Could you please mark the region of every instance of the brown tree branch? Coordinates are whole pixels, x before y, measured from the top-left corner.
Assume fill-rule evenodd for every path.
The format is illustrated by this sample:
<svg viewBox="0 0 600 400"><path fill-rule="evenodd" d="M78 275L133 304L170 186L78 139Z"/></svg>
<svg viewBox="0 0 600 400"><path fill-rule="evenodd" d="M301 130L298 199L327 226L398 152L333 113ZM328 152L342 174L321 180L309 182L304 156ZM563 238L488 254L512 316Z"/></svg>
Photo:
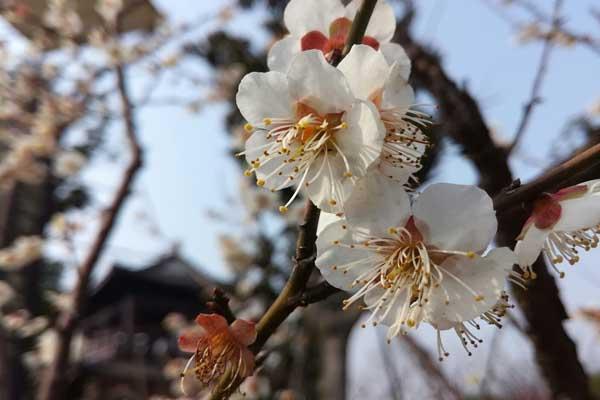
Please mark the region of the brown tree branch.
<svg viewBox="0 0 600 400"><path fill-rule="evenodd" d="M64 398L64 392L67 386L67 370L69 361L71 342L76 328L86 304L91 275L104 248L107 240L117 220L130 191L131 186L137 173L142 165L142 152L137 139L135 123L133 113L133 108L128 91L125 74L122 66L116 66L116 72L119 95L123 110L123 117L125 124L125 131L131 155L131 159L124 173L120 184L110 205L103 213L99 231L79 271L79 276L73 294L73 308L58 319L56 328L59 336L55 357L46 380L40 387L39 400L60 400Z"/></svg>

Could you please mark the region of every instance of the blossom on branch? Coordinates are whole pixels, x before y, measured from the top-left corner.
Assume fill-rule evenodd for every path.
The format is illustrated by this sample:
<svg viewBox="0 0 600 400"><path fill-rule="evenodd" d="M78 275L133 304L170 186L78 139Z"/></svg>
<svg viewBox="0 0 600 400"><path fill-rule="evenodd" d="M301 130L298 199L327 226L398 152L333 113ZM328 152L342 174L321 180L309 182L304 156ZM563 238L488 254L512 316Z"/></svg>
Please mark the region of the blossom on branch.
<svg viewBox="0 0 600 400"><path fill-rule="evenodd" d="M532 270L532 266L540 254L544 253L554 269L563 277L565 273L558 270L556 265L566 261L572 265L579 261L580 250L587 251L598 246L600 231L600 180L594 180L563 189L553 194L544 194L534 203L533 212L525 224L515 248L519 264L524 271L524 276L534 278L537 274Z"/></svg>
<svg viewBox="0 0 600 400"><path fill-rule="evenodd" d="M389 326L388 339L407 332L407 328L417 328L421 322L428 322L439 331L453 328L465 344L475 338L464 325L479 317L496 325L503 309L497 305L505 302L504 284L507 276L519 282L520 277L510 271L516 260L514 253L509 248L496 248L482 255L496 234L497 223L491 199L485 192L474 186L435 184L428 187L412 204L408 195L399 185L390 185L385 177L374 174L360 182L347 204L345 218L329 225L320 233L317 242L317 266L326 280L335 287L354 293L344 303L345 309L362 300L371 314L367 322ZM446 354L440 341L440 357Z"/></svg>
<svg viewBox="0 0 600 400"><path fill-rule="evenodd" d="M312 50L320 50L329 61L334 52L341 53L346 42L352 23L361 4L362 0L353 0L345 8L339 0L291 0L286 7L284 14L284 23L290 34L274 44L269 52L267 60L269 69L282 72L286 72L295 55L303 51ZM396 20L393 8L385 0L378 0L366 30L362 43L382 52L387 57L391 59L397 58L399 53L403 53L401 46L389 42L393 36L396 28Z"/></svg>
<svg viewBox="0 0 600 400"><path fill-rule="evenodd" d="M411 64L403 49L391 64L382 53L364 45L355 45L348 54L340 63L338 67L345 75L353 93L358 99L371 101L377 107L381 119L386 129L386 134L382 153L374 171L404 185L409 179L417 180L412 175L422 168L421 160L429 145L429 140L422 130L431 123L430 117L422 112L412 109L415 103L414 93L407 81L410 73Z"/></svg>
<svg viewBox="0 0 600 400"><path fill-rule="evenodd" d="M251 167L246 174L256 173L257 184L275 191L294 186L296 190L287 203L279 209L284 213L301 190L323 211L336 213L341 212L344 204L359 178L366 175L370 166L378 159L382 151L385 128L373 103L355 99L343 73L329 64L320 52L313 50L297 55L286 74L274 71L263 73L251 73L242 78L236 99L240 112L248 122L246 129L253 132L246 144L244 154Z"/></svg>
<svg viewBox="0 0 600 400"><path fill-rule="evenodd" d="M184 393L184 379L191 371L198 381L205 387L211 387L218 383L221 378L226 376L233 383L238 378L245 378L253 374L254 368L254 355L247 347L256 340L256 331L254 323L243 320L236 320L229 326L224 317L217 314L199 314L196 319L197 327L183 332L179 338L179 347L183 352L193 353L181 375L181 386Z"/></svg>

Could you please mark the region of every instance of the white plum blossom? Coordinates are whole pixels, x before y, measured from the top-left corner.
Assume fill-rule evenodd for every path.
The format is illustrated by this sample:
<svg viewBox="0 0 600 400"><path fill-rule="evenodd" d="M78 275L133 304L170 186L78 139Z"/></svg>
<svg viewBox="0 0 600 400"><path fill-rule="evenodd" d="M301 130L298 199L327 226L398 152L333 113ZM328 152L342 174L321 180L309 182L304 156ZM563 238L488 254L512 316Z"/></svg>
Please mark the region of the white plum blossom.
<svg viewBox="0 0 600 400"><path fill-rule="evenodd" d="M341 62L338 67L345 75L355 96L360 99L371 101L378 109L380 117L386 128L386 134L382 153L379 161L376 165L375 171L402 184L406 183L421 168L421 160L429 144L428 138L421 130L431 122L429 116L416 110L412 109L415 103L414 93L407 81L410 73L411 63L402 49L402 55L389 64L383 54L366 45L354 45L348 55Z"/></svg>
<svg viewBox="0 0 600 400"><path fill-rule="evenodd" d="M579 251L583 249L587 251L598 246L600 233L600 180L594 180L563 189L553 194L545 194L534 203L533 212L525 224L515 248L519 265L524 269L524 276L535 278L535 273L532 269L533 264L542 251L556 271L563 277L565 273L557 270L556 265L566 261L572 265L580 260Z"/></svg>
<svg viewBox="0 0 600 400"><path fill-rule="evenodd" d="M359 178L366 175L369 168L378 158L382 150L385 128L373 103L358 100L354 97L342 72L328 64L321 52L313 50L297 55L286 74L274 71L263 73L251 73L242 78L236 99L240 112L248 122L245 129L254 132L246 142L244 154L251 167L245 174L256 173L258 185L275 191L294 186L296 190L288 202L279 208L284 213L301 190L323 211L336 213L341 212L345 201Z"/></svg>
<svg viewBox="0 0 600 400"><path fill-rule="evenodd" d="M353 0L345 8L340 0L291 0L286 7L284 14L284 22L289 34L271 47L267 58L269 69L276 71L285 72L296 54L308 50L320 50L329 60L335 52L341 55L354 18L362 2L361 0ZM400 45L389 43L393 36L396 28L396 19L392 6L383 0L378 0L366 30L362 43L382 52L388 59L396 59L404 53Z"/></svg>
<svg viewBox="0 0 600 400"><path fill-rule="evenodd" d="M496 248L482 255L496 234L497 224L491 198L478 187L449 184L432 184L412 202L400 185L390 185L386 178L377 174L372 174L358 184L347 203L345 218L327 225L318 236L316 264L325 279L335 287L354 293L344 303L344 309L362 300L371 313L367 323L388 325L388 338L406 333L408 328L417 328L421 322L429 322L438 332L438 349L442 358L446 353L441 344L440 330L454 329L466 347L469 342L476 345L473 334L466 328L465 323L474 324L473 319L480 317L496 325L507 306L504 285L506 277L520 279L510 271L517 258L509 248Z"/></svg>

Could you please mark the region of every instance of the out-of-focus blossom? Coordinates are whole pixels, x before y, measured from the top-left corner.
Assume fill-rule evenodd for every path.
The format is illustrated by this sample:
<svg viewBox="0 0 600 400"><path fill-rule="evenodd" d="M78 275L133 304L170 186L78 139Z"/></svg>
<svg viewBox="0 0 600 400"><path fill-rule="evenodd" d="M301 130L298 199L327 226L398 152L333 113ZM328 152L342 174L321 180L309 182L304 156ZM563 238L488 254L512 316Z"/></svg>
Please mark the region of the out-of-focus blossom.
<svg viewBox="0 0 600 400"><path fill-rule="evenodd" d="M428 187L412 204L406 192L398 185L391 185L382 176L374 174L360 182L347 204L345 219L331 223L318 235L316 264L325 279L334 286L354 294L343 303L345 309L362 299L371 313L367 323L388 325L388 339L405 332L407 328L417 328L422 321L428 322L438 330L453 329L464 343L472 335L463 324L492 311L503 298L505 279L514 274L510 271L517 258L509 248L494 249L483 255L496 233L497 223L491 199L485 192L474 186L435 184ZM440 347L440 356L446 354Z"/></svg>
<svg viewBox="0 0 600 400"><path fill-rule="evenodd" d="M220 248L223 256L228 267L230 267L234 272L239 273L248 269L252 264L254 260L254 257L242 247L241 243L230 236L226 235L222 235L219 239Z"/></svg>
<svg viewBox="0 0 600 400"><path fill-rule="evenodd" d="M284 14L284 23L290 34L274 44L268 53L268 65L271 70L283 72L287 71L295 55L303 51L312 50L319 50L329 59L334 52L341 52L345 44L354 18L361 4L361 0L353 0L345 8L340 0L291 0L286 7ZM394 59L398 55L398 51L403 52L400 46L389 42L393 36L396 28L396 20L393 7L384 0L379 0L376 5L367 27L362 43L382 52L387 57Z"/></svg>
<svg viewBox="0 0 600 400"><path fill-rule="evenodd" d="M354 94L357 98L370 101L377 107L381 119L386 129L386 134L382 152L374 172L379 173L401 184L405 184L411 179L416 180L413 175L421 168L421 160L429 145L429 140L422 130L431 123L429 116L413 109L415 102L414 92L407 81L410 73L411 63L401 47L401 54L390 64L383 55L367 45L354 45L348 55L341 62L338 67L345 75Z"/></svg>
<svg viewBox="0 0 600 400"><path fill-rule="evenodd" d="M535 278L535 273L531 268L542 251L555 269L563 278L564 272L558 270L556 265L565 261L572 265L579 261L581 249L587 251L598 246L600 230L600 180L594 180L563 189L553 194L545 194L534 203L533 212L525 224L515 248L519 264L523 268L526 277Z"/></svg>
<svg viewBox="0 0 600 400"><path fill-rule="evenodd" d="M199 314L196 319L197 327L183 332L179 338L179 346L182 351L193 353L182 373L181 385L184 392L184 382L187 375L192 374L205 387L211 387L218 382L221 377L226 376L233 381L238 378L245 378L253 374L254 368L254 355L247 347L256 340L256 331L254 323L238 319L229 326L225 318L216 314Z"/></svg>
<svg viewBox="0 0 600 400"><path fill-rule="evenodd" d="M162 322L163 327L168 331L174 333L180 332L189 324L185 317L181 314L172 312L167 315Z"/></svg>
<svg viewBox="0 0 600 400"><path fill-rule="evenodd" d="M80 34L83 28L83 24L79 16L73 7L73 3L66 0L49 0L46 13L44 16L44 22L50 27L61 33L66 37L74 37Z"/></svg>
<svg viewBox="0 0 600 400"><path fill-rule="evenodd" d="M355 99L342 72L327 63L321 52L313 50L297 54L286 74L273 71L265 73L251 73L242 78L236 98L241 113L248 122L247 129L254 132L247 142L244 154L251 167L245 174L256 173L258 185L276 191L292 186L297 189L287 203L279 208L284 213L302 189L318 208L328 212L342 212L342 207L360 177L365 176L369 168L378 158L382 150L385 128L373 103Z"/></svg>
<svg viewBox="0 0 600 400"><path fill-rule="evenodd" d="M0 250L0 269L11 270L19 269L28 265L40 258L42 254L43 244L43 240L38 236L24 236L16 239L11 246Z"/></svg>
<svg viewBox="0 0 600 400"><path fill-rule="evenodd" d="M63 178L69 177L78 173L85 164L87 159L81 152L75 151L62 151L54 158L53 171L56 176Z"/></svg>
<svg viewBox="0 0 600 400"><path fill-rule="evenodd" d="M96 6L96 10L101 17L111 26L115 24L117 17L121 11L123 7L123 0L97 0Z"/></svg>
<svg viewBox="0 0 600 400"><path fill-rule="evenodd" d="M0 281L0 308L13 299L15 295L15 291L14 290L10 285L3 281Z"/></svg>

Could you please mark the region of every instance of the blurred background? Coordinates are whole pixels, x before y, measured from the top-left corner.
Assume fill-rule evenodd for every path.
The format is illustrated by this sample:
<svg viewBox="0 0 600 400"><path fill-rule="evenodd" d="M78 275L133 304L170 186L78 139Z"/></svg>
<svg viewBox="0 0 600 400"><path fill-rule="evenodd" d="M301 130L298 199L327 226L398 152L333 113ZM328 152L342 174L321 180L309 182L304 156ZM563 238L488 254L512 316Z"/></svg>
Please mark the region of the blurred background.
<svg viewBox="0 0 600 400"><path fill-rule="evenodd" d="M285 32L282 16L287 0L194 1L190 0L3 0L0 6L0 399L180 399L179 375L187 359L177 348L177 335L201 312L210 312L216 286L224 290L237 317L257 320L280 291L288 276L303 202L298 200L284 217L276 209L291 193L275 194L256 187L252 178L243 177L243 160L235 157L247 137L234 100L240 78L249 71L266 71L266 51ZM395 41L405 46L413 62L412 83L425 110L433 112L436 123L428 133L434 144L420 177L423 186L440 181L480 185L493 195L517 177L524 182L600 140L600 6L595 0L388 0L397 9L398 25ZM452 333L443 334L450 358L437 361L434 331L427 326L387 344L383 327L361 329L359 312L341 312L341 294L293 313L267 345L268 356L256 375L247 380L238 396L249 399L520 399L589 398L600 394L600 253L591 251L574 267L564 266L565 278L550 270L509 315L501 330L485 325L477 333L483 342L470 358ZM501 223L500 244L521 218L510 215ZM49 397L43 388L49 380L63 387L61 397ZM600 171L591 171L589 178L600 178Z"/></svg>

